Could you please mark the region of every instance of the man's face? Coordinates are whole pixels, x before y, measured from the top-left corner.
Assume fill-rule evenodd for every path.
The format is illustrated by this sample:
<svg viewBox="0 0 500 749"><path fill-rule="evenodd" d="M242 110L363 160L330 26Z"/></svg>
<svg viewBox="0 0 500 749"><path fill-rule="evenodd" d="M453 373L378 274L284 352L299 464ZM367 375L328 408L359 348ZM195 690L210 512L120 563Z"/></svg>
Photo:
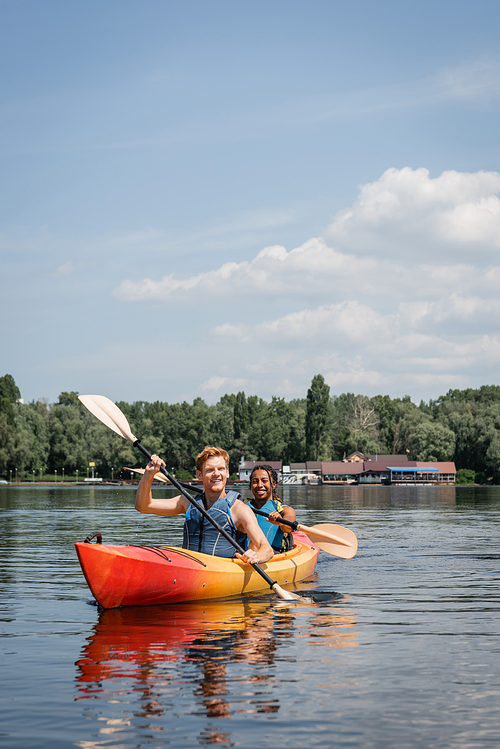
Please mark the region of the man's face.
<svg viewBox="0 0 500 749"><path fill-rule="evenodd" d="M211 457L206 460L202 468L202 471L197 471L197 476L202 482L205 491L216 493L223 491L227 480L229 476L229 472L223 457Z"/></svg>

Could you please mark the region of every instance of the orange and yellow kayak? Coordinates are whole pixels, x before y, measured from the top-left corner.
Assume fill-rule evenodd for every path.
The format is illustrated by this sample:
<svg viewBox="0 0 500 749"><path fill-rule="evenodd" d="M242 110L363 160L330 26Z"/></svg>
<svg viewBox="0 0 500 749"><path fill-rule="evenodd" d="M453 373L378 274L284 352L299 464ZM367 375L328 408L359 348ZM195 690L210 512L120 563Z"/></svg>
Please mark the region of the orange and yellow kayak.
<svg viewBox="0 0 500 749"><path fill-rule="evenodd" d="M75 544L78 557L88 585L97 602L105 609L127 606L150 605L235 596L267 589L266 581L250 566L238 560L212 556L175 547L124 546L82 542ZM294 534L295 545L292 550L275 556L261 568L279 585L293 584L310 576L314 572L319 550L301 531Z"/></svg>

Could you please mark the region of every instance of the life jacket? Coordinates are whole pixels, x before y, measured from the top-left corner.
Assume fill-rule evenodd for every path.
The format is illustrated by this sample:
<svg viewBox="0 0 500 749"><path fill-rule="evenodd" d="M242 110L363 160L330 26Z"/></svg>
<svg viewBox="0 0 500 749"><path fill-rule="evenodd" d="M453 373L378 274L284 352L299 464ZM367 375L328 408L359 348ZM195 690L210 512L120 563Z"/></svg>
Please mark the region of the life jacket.
<svg viewBox="0 0 500 749"><path fill-rule="evenodd" d="M184 527L183 548L216 556L231 558L235 556L236 550L202 514L196 507L190 505L186 513ZM245 549L247 546L247 536L238 531L231 517L230 509L234 502L242 498L238 492L230 491L222 498L217 499L208 510L208 514L233 538ZM203 500L205 495L201 495L198 499Z"/></svg>
<svg viewBox="0 0 500 749"><path fill-rule="evenodd" d="M268 520L260 515L255 515L257 521L267 540L275 552L280 553L293 548L293 538L291 533L284 533L280 526L269 522ZM260 509L263 512L270 513L276 511L281 512L283 506L280 502L270 498ZM252 507L252 500L249 499L244 502Z"/></svg>

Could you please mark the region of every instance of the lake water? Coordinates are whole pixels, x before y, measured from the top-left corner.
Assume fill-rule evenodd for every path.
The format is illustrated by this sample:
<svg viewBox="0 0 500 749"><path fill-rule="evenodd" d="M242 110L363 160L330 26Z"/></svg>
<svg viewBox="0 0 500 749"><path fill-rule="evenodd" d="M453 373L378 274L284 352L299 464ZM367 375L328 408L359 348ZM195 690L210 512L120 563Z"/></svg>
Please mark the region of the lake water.
<svg viewBox="0 0 500 749"><path fill-rule="evenodd" d="M1 650L2 655L0 745L14 749L77 747L91 749L221 746L242 748L329 747L395 748L418 747L488 747L500 744L500 488L462 487L284 487L283 500L294 505L302 523L333 522L350 528L358 535L359 551L355 559L345 561L321 552L316 576L300 588L341 592L343 598L325 597L312 605L287 605L268 594L235 601L115 610L99 614L80 570L73 544L98 529L107 543L179 544L183 521L136 514L133 487L42 487L4 486L0 488L1 556L0 587Z"/></svg>

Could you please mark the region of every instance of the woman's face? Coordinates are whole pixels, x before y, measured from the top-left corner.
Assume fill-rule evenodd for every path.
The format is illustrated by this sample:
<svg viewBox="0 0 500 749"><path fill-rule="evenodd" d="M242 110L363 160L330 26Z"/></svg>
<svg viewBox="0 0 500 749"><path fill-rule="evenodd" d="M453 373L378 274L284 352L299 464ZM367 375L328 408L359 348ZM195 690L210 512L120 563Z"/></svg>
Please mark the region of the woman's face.
<svg viewBox="0 0 500 749"><path fill-rule="evenodd" d="M265 470L258 469L253 472L251 483L251 490L256 500L263 503L272 498L273 483L272 483L268 474Z"/></svg>

